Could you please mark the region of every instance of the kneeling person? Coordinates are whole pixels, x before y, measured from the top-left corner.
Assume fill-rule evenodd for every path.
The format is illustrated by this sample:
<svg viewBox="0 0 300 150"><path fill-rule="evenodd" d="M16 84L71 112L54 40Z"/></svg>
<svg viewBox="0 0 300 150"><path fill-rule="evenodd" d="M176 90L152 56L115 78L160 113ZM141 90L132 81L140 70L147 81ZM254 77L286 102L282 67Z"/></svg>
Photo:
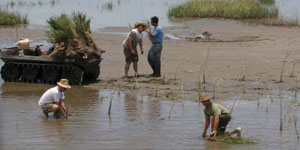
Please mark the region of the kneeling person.
<svg viewBox="0 0 300 150"><path fill-rule="evenodd" d="M54 112L54 114L58 113L58 112L64 116L66 118L67 118L67 114L66 107L64 102L65 98L64 93L66 90L67 89L71 88L67 79L61 79L60 82L57 83L57 86L47 90L42 96L39 101L39 105L43 111L44 115L48 118L48 113L50 112Z"/></svg>
<svg viewBox="0 0 300 150"><path fill-rule="evenodd" d="M204 106L205 107L204 111L205 117L205 124L204 129L202 135L202 137L206 137L206 133L208 128L211 122L211 132L209 135L210 137L221 134L224 134L227 126L231 119L231 115L229 111L223 106L219 104L213 103L211 102L209 97L207 96L202 96L200 100ZM227 133L232 135L233 131L231 131Z"/></svg>

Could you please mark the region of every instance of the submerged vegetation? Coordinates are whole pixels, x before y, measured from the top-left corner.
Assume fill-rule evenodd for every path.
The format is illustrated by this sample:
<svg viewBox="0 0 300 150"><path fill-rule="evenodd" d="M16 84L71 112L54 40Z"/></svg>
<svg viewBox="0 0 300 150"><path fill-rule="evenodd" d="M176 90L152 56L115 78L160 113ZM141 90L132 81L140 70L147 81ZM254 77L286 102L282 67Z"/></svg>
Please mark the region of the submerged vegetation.
<svg viewBox="0 0 300 150"><path fill-rule="evenodd" d="M262 18L270 17L278 15L278 11L271 10L271 11L264 7L258 2L251 0L244 0L222 1L214 1L204 0L196 1L198 0L193 0L178 6L177 6L170 9L168 13L169 16L180 17L199 17L203 18L210 17L224 18L239 19Z"/></svg>
<svg viewBox="0 0 300 150"><path fill-rule="evenodd" d="M218 137L214 137L207 139L210 141L218 142L222 143L235 144L254 144L256 143L252 140L247 138L239 137L223 136L216 136Z"/></svg>
<svg viewBox="0 0 300 150"><path fill-rule="evenodd" d="M24 24L28 24L28 20L27 15L22 15L19 13L15 12L11 12L4 10L0 10L0 25L11 25Z"/></svg>

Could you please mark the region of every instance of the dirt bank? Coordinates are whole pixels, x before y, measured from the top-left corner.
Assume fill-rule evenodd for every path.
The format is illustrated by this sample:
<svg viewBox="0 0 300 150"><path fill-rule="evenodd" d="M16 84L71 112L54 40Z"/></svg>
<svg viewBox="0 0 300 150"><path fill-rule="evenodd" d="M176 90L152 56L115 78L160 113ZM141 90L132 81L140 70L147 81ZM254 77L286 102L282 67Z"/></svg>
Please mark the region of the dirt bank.
<svg viewBox="0 0 300 150"><path fill-rule="evenodd" d="M267 88L278 89L278 84L287 90L293 87L295 78L289 77L292 71L292 60L300 60L300 48L298 44L300 41L300 31L299 27L277 27L258 25L249 25L236 21L209 19L201 19L187 22L182 26L164 28L165 34L171 34L180 37L193 37L200 34L205 31L211 33L214 40L193 42L194 41L181 41L166 39L163 44L162 61L162 73L163 77L158 79L144 78L125 80L119 79L124 73L124 59L123 50L121 44L125 36L129 29L125 28L117 28L113 27L99 30L95 35L95 41L107 52L103 55L104 59L101 65L101 70L100 81L86 86L93 88L117 88L129 92L136 92L156 96L160 99L181 99L194 100L198 98L199 75L202 83L203 67L208 49L209 49L205 75L206 79L206 84L202 84L202 91L210 95L214 95L218 98L227 99L239 92L252 93L259 93L263 94ZM145 36L144 43L145 54L140 56L139 69L139 73L144 74L151 74L151 69L147 62L147 53L150 46L149 40ZM20 29L19 34L23 37L45 39L44 30ZM288 58L284 71L284 83L276 83L279 81L282 64L286 51L291 51L291 55ZM9 38L15 37L14 33L15 29L9 28L1 28L0 32L0 36ZM246 81L239 81L242 77L243 67L246 63ZM300 77L300 64L296 64L294 75Z"/></svg>

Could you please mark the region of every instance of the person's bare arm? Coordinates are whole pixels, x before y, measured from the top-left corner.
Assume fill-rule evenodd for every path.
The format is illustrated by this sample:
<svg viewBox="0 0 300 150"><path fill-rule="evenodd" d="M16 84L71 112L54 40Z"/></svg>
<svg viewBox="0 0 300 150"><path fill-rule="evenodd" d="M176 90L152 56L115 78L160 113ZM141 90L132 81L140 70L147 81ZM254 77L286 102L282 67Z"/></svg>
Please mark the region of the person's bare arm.
<svg viewBox="0 0 300 150"><path fill-rule="evenodd" d="M64 100L61 100L59 107L60 105L59 109L60 107L61 111L62 112L64 117L67 118L68 118L67 110L65 105Z"/></svg>
<svg viewBox="0 0 300 150"><path fill-rule="evenodd" d="M210 119L206 119L205 121L205 125L203 130L202 137L206 137L206 133L210 123Z"/></svg>
<svg viewBox="0 0 300 150"><path fill-rule="evenodd" d="M146 32L149 34L150 38L155 38L155 35L152 34L149 28L147 30L146 28Z"/></svg>
<svg viewBox="0 0 300 150"><path fill-rule="evenodd" d="M61 105L60 105L65 111L66 109L66 107L63 99L61 102Z"/></svg>
<svg viewBox="0 0 300 150"><path fill-rule="evenodd" d="M215 115L217 116L213 116L212 121L212 133L211 131L210 136L213 136L217 131L218 126L219 122L219 115Z"/></svg>
<svg viewBox="0 0 300 150"><path fill-rule="evenodd" d="M132 40L133 40L131 36L129 36L128 39L128 44L129 48L133 54L137 54L136 53L132 46Z"/></svg>
<svg viewBox="0 0 300 150"><path fill-rule="evenodd" d="M143 41L141 40L140 39L139 44L141 52L142 55L144 53L143 48Z"/></svg>

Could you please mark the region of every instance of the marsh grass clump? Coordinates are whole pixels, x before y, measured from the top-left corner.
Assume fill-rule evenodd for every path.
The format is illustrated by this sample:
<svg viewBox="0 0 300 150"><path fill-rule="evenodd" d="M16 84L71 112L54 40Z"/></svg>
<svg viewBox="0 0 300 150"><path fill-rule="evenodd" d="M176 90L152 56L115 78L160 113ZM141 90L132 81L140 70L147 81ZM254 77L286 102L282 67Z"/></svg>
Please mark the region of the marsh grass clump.
<svg viewBox="0 0 300 150"><path fill-rule="evenodd" d="M70 18L67 14L62 14L59 16L55 16L50 18L47 22L49 26L50 29L46 32L49 38L52 43L58 43L62 42L66 43L70 40L76 38L74 37L79 37L83 39L85 41L85 45L90 46L94 44L93 40L91 38L90 24L91 20L84 14L80 12L74 12Z"/></svg>
<svg viewBox="0 0 300 150"><path fill-rule="evenodd" d="M268 5L276 3L275 2L275 0L259 0L260 3L264 4L268 4Z"/></svg>
<svg viewBox="0 0 300 150"><path fill-rule="evenodd" d="M207 139L210 141L223 143L234 144L254 144L256 143L252 140L248 138L240 137L224 136L218 136L214 137Z"/></svg>
<svg viewBox="0 0 300 150"><path fill-rule="evenodd" d="M273 14L274 12L275 11L270 11L266 8L262 6L262 4L256 1L252 0L241 0L225 1L221 1L199 0L193 0L180 5L169 9L168 15L171 17L195 17L206 18L210 17L223 18L237 19L264 18L269 17L274 15L278 15L277 13Z"/></svg>
<svg viewBox="0 0 300 150"><path fill-rule="evenodd" d="M24 24L28 24L28 19L27 15L21 15L20 13L16 12L10 12L6 10L1 10L0 8L0 25L11 25Z"/></svg>
<svg viewBox="0 0 300 150"><path fill-rule="evenodd" d="M67 40L73 39L76 35L75 24L74 24L69 16L65 14L61 14L60 16L55 16L50 18L47 22L49 24L50 30L46 32L49 38L52 43L58 43L63 42L67 43L69 41Z"/></svg>

